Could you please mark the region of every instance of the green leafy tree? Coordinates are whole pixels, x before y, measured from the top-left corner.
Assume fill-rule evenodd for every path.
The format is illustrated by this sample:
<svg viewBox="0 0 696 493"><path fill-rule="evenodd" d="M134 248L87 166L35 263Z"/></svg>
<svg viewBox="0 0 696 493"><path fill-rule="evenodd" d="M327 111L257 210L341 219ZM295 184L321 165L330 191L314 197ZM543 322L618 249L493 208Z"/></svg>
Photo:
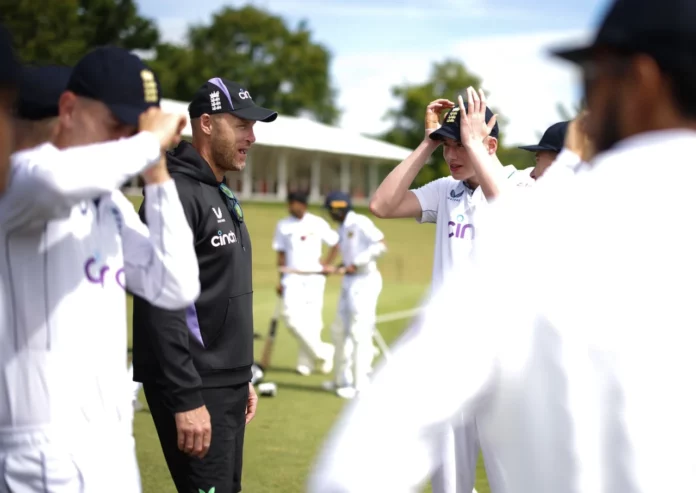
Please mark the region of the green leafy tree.
<svg viewBox="0 0 696 493"><path fill-rule="evenodd" d="M392 90L392 94L399 99L399 105L387 113L385 118L392 123L391 129L380 137L392 143L414 149L422 141L424 133L424 117L425 109L430 102L440 97L448 98L456 103L456 97L460 94L466 98L466 88L470 86L478 89L481 85L481 79L467 70L464 64L454 59L447 59L441 62L434 63L428 80L423 84L395 86ZM525 168L533 164L528 153L515 148L504 148L504 128L506 121L500 114L498 118L500 130L498 158L504 163L514 164L520 168ZM423 168L415 180L417 186L450 174L449 169L443 158L442 150L438 150L431 159L431 164ZM497 109L490 108L495 114Z"/></svg>
<svg viewBox="0 0 696 493"><path fill-rule="evenodd" d="M256 102L288 115L307 113L318 121L331 124L337 121L339 112L335 105L335 92L331 84L329 71L330 53L325 47L313 40L307 24L301 21L295 29L288 26L283 19L257 7L246 6L239 8L227 7L214 14L211 24L190 26L186 46L160 45L157 50L157 56L152 65L160 77L165 96L187 101L206 79L217 76L232 79L247 87Z"/></svg>
<svg viewBox="0 0 696 493"><path fill-rule="evenodd" d="M112 44L129 49L151 49L158 43L159 33L154 22L139 15L135 0L0 0L0 21L11 31L20 57L26 62L43 63L53 63L73 65L89 50L99 45Z"/></svg>

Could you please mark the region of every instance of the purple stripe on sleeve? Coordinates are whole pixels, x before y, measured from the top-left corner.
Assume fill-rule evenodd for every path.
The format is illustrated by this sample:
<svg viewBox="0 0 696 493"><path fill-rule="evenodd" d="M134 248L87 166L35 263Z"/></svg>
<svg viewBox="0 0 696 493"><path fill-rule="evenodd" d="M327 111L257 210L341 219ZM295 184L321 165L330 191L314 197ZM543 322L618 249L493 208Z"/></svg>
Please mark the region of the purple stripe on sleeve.
<svg viewBox="0 0 696 493"><path fill-rule="evenodd" d="M196 312L195 303L186 308L186 321L188 328L190 332L203 347L205 347L202 337Z"/></svg>
<svg viewBox="0 0 696 493"><path fill-rule="evenodd" d="M234 105L233 105L231 97L226 86L222 80L221 78L213 78L208 81L208 82L220 88L220 89L226 96L230 104L232 110L234 110Z"/></svg>

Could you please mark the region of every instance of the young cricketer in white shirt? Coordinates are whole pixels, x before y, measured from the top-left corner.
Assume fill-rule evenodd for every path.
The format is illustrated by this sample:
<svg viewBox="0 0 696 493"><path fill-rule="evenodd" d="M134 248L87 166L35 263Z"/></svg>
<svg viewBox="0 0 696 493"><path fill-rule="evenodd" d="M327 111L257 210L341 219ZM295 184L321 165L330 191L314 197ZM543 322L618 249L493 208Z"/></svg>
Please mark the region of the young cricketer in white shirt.
<svg viewBox="0 0 696 493"><path fill-rule="evenodd" d="M342 258L342 266L338 272L344 274L338 308L337 320L332 326L332 334L335 348L334 381L325 387L335 390L339 397L350 399L354 397L368 385L374 356L373 334L376 321L377 300L382 289L382 278L375 261L387 251L383 234L367 216L354 212L351 208L351 200L348 194L340 192L333 192L327 195L325 205L331 216L339 225L338 231L339 239L338 245Z"/></svg>
<svg viewBox="0 0 696 493"><path fill-rule="evenodd" d="M422 144L402 163L391 172L377 190L371 202L371 211L379 217L389 218L412 217L423 223L436 223L436 231L434 261L431 291L437 290L448 273L465 265L469 262L476 235L476 212L486 206L487 200L495 199L504 189L530 186L534 182L529 174L518 170L513 166L503 166L496 157L498 127L493 114L486 106L485 95L469 88L467 105L460 96L459 106L451 109L445 116L443 125L438 128L440 112L455 105L448 100L440 99L430 104L426 112L426 135ZM444 438L442 467L432 477L433 493L470 493L473 488L479 447L478 434L474 420L465 421L454 420L452 431ZM444 144L444 157L453 175L433 181L415 190L408 190L414 178L440 144ZM468 311L468 300L461 299L462 308ZM492 464L487 466L489 476L494 475ZM462 358L469 353L462 347Z"/></svg>
<svg viewBox="0 0 696 493"><path fill-rule="evenodd" d="M340 241L338 235L324 219L307 211L307 195L299 192L291 192L288 197L288 205L290 216L279 221L276 227L272 247L278 254L278 265L281 270L281 283L278 290L283 296L285 323L298 342L298 350L297 373L307 376L320 364L322 373L329 373L333 367L334 351L333 346L320 340L323 327L323 303L326 275L330 271L324 267L327 263L321 261L322 244L333 247Z"/></svg>
<svg viewBox="0 0 696 493"><path fill-rule="evenodd" d="M149 84L155 78L138 58L124 50L105 46L87 54L75 68L67 91L61 96L58 134L55 141L14 154L9 188L0 200L0 234L2 293L0 373L0 462L3 476L0 491L41 492L63 487L65 491L106 492L141 491L132 433L132 411L126 378L126 289L169 309L183 308L195 300L200 291L193 239L174 185L168 177L162 155L186 122L181 116L163 115L157 107L158 97ZM142 174L150 195L157 197L147 211L149 228L143 225L129 201L117 189L134 175ZM134 134L139 127L141 133L121 141L71 147L75 145L119 139Z"/></svg>

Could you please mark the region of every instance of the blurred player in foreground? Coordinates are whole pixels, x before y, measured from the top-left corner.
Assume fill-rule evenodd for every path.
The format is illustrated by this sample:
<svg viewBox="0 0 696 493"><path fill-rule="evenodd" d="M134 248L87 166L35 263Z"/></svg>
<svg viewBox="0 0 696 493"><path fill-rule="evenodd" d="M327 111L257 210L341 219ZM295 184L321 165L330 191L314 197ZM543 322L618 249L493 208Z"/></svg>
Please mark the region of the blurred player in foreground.
<svg viewBox="0 0 696 493"><path fill-rule="evenodd" d="M696 439L696 398L691 390L696 367L693 351L696 313L693 309L696 237L689 225L696 206L696 169L686 156L696 155L696 44L696 4L690 0L618 0L612 5L592 46L556 53L581 65L589 110L588 132L599 153L587 170L562 185L538 187L512 201L503 197L491 208L485 232L477 241L474 269L465 284L455 271L416 323L421 328L399 344L388 364L378 371L370 388L346 410L332 433L310 481L309 492L413 492L438 464L437 448L450 420L462 410L484 421L505 478L495 491L534 493L696 491L696 456L691 448ZM655 163L660 163L660 173L671 178L669 191L645 208L645 191L654 189ZM458 323L447 314L463 300L467 300L467 318ZM434 400L413 399L413 388L426 388ZM449 379L433 379L423 368L442 369ZM509 244L517 245L515 255L509 255ZM462 348L473 348L462 358Z"/></svg>
<svg viewBox="0 0 696 493"><path fill-rule="evenodd" d="M373 340L373 333L376 321L376 311L378 298L382 288L382 278L375 261L387 251L383 234L367 216L352 211L350 195L342 192L331 192L326 196L325 205L332 219L339 224L338 232L339 240L337 247L342 257L342 266L337 270L337 274L344 274L336 319L331 329L335 348L334 381L325 383L326 390L334 390L339 397L350 399L367 387L372 369L372 362L375 355Z"/></svg>
<svg viewBox="0 0 696 493"><path fill-rule="evenodd" d="M422 223L436 223L436 232L432 290L437 289L448 272L467 263L473 247L477 223L477 213L489 202L512 187L527 186L534 183L527 173L519 171L513 166L503 166L496 157L498 129L495 116L488 107L483 91L476 92L473 88L468 88L466 104L460 96L458 105L446 114L443 125L439 127L439 114L454 103L441 99L433 102L427 107L425 117L426 129L423 143L402 163L391 172L377 190L371 202L371 210L380 217L390 218L411 217ZM476 463L479 453L478 433L474 421L466 422L457 419L453 424L453 430L443 443L444 465L432 476L433 493L470 493L474 484ZM453 176L441 178L414 190L408 189L418 172L436 149L444 143L444 158L450 167ZM492 461L489 465L488 476L494 477ZM468 300L463 298L460 304L468 310Z"/></svg>
<svg viewBox="0 0 696 493"><path fill-rule="evenodd" d="M300 192L291 192L288 196L288 208L290 216L281 220L276 227L272 247L277 253L281 277L278 292L283 297L285 321L289 329L298 341L298 352L297 371L300 375L307 376L319 365L322 373L330 373L333 367L334 349L332 345L321 341L323 325L323 300L327 274L331 272L329 266L332 259L321 262L322 244L334 247L339 241L338 235L323 218L307 212L308 194Z"/></svg>
<svg viewBox="0 0 696 493"><path fill-rule="evenodd" d="M0 67L3 67L0 71L0 195L4 192L9 176L9 157L12 152L14 128L13 123L13 113L19 76L20 66L15 56L11 36L4 26L0 24Z"/></svg>
<svg viewBox="0 0 696 493"><path fill-rule="evenodd" d="M565 137L569 122L565 121L556 123L549 127L544 133L539 143L535 145L521 146L518 148L535 153L535 165L530 174L531 178L535 180L539 179L554 162L563 148Z"/></svg>
<svg viewBox="0 0 696 493"><path fill-rule="evenodd" d="M126 386L126 290L143 295L162 306L178 309L199 296L198 273L191 235L176 190L164 166L163 150L176 141L185 122L184 117L164 114L158 109L159 95L155 77L139 59L121 48L103 47L88 53L76 66L59 101L59 122L54 141L13 154L11 182L0 200L0 275L8 284L1 300L0 338L5 342L0 350L0 460L3 472L0 493L53 491L102 492L141 491ZM117 190L124 182L141 173L148 189L160 197L148 211L151 230L142 224L129 201Z"/></svg>

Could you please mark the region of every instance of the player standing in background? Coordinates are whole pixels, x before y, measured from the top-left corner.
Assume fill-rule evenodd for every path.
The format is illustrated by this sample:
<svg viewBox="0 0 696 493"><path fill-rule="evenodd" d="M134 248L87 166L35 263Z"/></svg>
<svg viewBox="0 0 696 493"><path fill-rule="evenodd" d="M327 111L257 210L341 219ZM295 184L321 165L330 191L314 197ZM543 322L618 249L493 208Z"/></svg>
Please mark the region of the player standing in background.
<svg viewBox="0 0 696 493"><path fill-rule="evenodd" d="M412 217L421 223L436 223L435 252L431 292L439 287L447 272L469 262L475 236L476 211L509 187L528 186L534 183L528 174L510 165L504 167L495 156L499 131L495 116L487 107L484 93L468 88L466 103L459 97L459 106L452 109L445 116L443 125L438 128L440 112L454 104L444 98L432 102L425 111L426 130L423 143L388 175L377 190L370 204L371 211L379 217L388 218ZM442 453L444 457L442 469L433 474L432 483L434 493L470 493L473 488L479 448L478 433L474 421L466 423L455 421L454 428L445 438ZM453 175L433 181L413 191L408 188L420 170L440 144L444 144L444 157ZM489 465L489 477L493 475ZM462 299L463 307L468 300Z"/></svg>
<svg viewBox="0 0 696 493"><path fill-rule="evenodd" d="M535 165L529 176L535 180L539 179L554 162L563 148L565 137L570 121L564 121L553 124L545 131L539 143L535 145L521 146L518 148L535 153Z"/></svg>
<svg viewBox="0 0 696 493"><path fill-rule="evenodd" d="M333 248L338 242L339 236L324 219L307 211L308 198L306 193L292 192L288 195L288 208L290 216L281 220L276 227L272 247L277 253L277 262L282 275L277 292L283 297L285 322L288 328L298 341L297 373L306 377L319 365L323 374L330 373L333 367L334 347L330 344L322 342L321 337L323 326L323 300L327 274L332 271L328 266L332 260L321 261L322 243ZM285 269L290 272L282 273Z"/></svg>
<svg viewBox="0 0 696 493"><path fill-rule="evenodd" d="M13 150L13 136L14 132L13 121L13 114L20 68L14 52L11 35L4 26L0 24L0 67L3 67L0 71L0 195L4 192L9 176L9 157Z"/></svg>
<svg viewBox="0 0 696 493"><path fill-rule="evenodd" d="M0 277L8 284L0 303L0 339L5 342L0 348L0 461L3 465L2 493L18 491L35 492L53 490L96 492L141 491L126 384L126 291L138 293L163 307L183 307L199 296L198 271L188 226L175 187L166 170L163 151L176 141L185 124L185 117L163 114L159 109L159 89L153 73L137 57L117 47L101 47L85 55L76 66L59 101L59 127L53 143L48 143L13 154L10 185L0 200ZM151 228L146 228L118 188L136 174L142 174L147 189L160 198L147 210Z"/></svg>
<svg viewBox="0 0 696 493"><path fill-rule="evenodd" d="M367 216L352 211L350 195L342 192L331 192L326 196L325 205L331 216L339 225L338 231L339 241L336 248L341 251L342 265L336 273L344 274L337 312L337 318L332 327L332 334L335 350L334 373L334 381L325 383L325 388L336 391L339 397L350 399L354 397L368 385L374 356L373 333L376 321L376 311L378 298L382 288L382 278L377 266L376 260L387 251L383 234Z"/></svg>

